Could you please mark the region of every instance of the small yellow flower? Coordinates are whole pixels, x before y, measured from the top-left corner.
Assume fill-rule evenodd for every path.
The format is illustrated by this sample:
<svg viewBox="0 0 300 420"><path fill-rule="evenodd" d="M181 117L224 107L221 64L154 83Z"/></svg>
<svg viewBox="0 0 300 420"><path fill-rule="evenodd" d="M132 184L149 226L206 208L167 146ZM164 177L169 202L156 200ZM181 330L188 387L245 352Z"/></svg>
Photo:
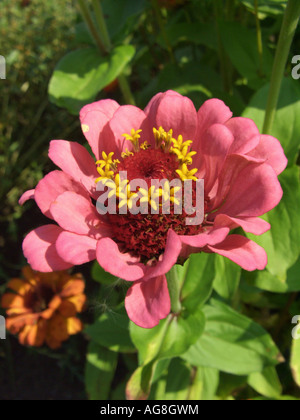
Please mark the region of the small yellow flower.
<svg viewBox="0 0 300 420"><path fill-rule="evenodd" d="M141 137L139 133L143 131L140 128L139 130L131 129L131 133L129 134L123 134L123 135L126 139L127 140L132 142L134 147L134 150L137 151L139 150L139 141L140 137Z"/></svg>
<svg viewBox="0 0 300 420"><path fill-rule="evenodd" d="M156 199L161 196L162 193L160 189L156 189L155 186L151 186L148 190L141 188L139 190L140 194L141 192L142 197L140 200L141 203L146 202L148 202L152 208L156 211L158 210L157 201Z"/></svg>
<svg viewBox="0 0 300 420"><path fill-rule="evenodd" d="M198 169L196 168L189 171L187 166L184 162L184 164L182 164L181 169L177 170L176 171L176 172L180 177L182 181L188 180L192 180L197 181L198 179L198 178L194 176L198 171Z"/></svg>

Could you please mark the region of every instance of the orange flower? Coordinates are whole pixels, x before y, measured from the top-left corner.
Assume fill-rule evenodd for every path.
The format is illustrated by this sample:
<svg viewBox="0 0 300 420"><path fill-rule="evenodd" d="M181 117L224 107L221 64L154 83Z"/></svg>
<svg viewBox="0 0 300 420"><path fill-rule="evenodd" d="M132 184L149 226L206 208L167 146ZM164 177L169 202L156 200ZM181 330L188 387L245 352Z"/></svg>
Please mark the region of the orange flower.
<svg viewBox="0 0 300 420"><path fill-rule="evenodd" d="M22 269L24 279L15 278L10 280L7 286L13 292L8 292L3 295L1 301L2 307L6 309L7 315L6 325L8 330L13 334L19 334L19 342L23 345L27 345L39 347L46 343L50 348L55 349L61 346L62 342L68 339L70 335L76 334L82 330L83 326L81 322L76 316L77 313L82 311L86 300L85 294L83 293L85 285L81 273L71 276L65 271L60 271L49 273L41 273L32 270L30 266L27 266Z"/></svg>

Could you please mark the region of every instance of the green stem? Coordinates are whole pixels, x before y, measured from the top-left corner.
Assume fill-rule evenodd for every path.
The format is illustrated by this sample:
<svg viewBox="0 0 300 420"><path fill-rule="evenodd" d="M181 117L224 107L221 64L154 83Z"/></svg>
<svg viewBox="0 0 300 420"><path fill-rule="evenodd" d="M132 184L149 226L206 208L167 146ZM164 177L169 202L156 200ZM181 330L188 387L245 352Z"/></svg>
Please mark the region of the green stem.
<svg viewBox="0 0 300 420"><path fill-rule="evenodd" d="M101 53L105 55L108 52L98 32L93 20L91 13L87 4L86 0L78 0L78 5L83 18L87 26Z"/></svg>
<svg viewBox="0 0 300 420"><path fill-rule="evenodd" d="M102 36L105 45L108 50L112 49L111 48L111 43L109 35L105 21L101 4L100 0L92 0L92 4L94 9L96 19L100 33Z"/></svg>
<svg viewBox="0 0 300 420"><path fill-rule="evenodd" d="M131 105L135 105L135 100L130 88L130 86L126 77L124 74L120 74L122 75L119 75L118 80L119 86L124 98L126 103Z"/></svg>
<svg viewBox="0 0 300 420"><path fill-rule="evenodd" d="M219 57L221 74L223 85L223 87L224 91L231 94L232 92L230 77L227 66L227 59L223 45L222 41L220 28L219 26L219 22L221 18L221 10L222 4L219 0L215 0L213 4L214 8L215 16L215 21L217 37L218 45L218 53Z"/></svg>
<svg viewBox="0 0 300 420"><path fill-rule="evenodd" d="M235 9L235 0L227 0L226 7L226 14L228 21L233 20Z"/></svg>
<svg viewBox="0 0 300 420"><path fill-rule="evenodd" d="M258 0L254 0L255 15L256 23L257 41L257 45L259 57L259 73L262 78L264 72L263 67L263 53L262 34L261 27L259 18L258 5Z"/></svg>
<svg viewBox="0 0 300 420"><path fill-rule="evenodd" d="M107 28L100 0L92 0L92 2L98 27L98 30L102 39L104 40L105 46L106 51L110 52L112 49L112 45ZM125 75L121 74L117 78L119 85L121 91L125 101L128 104L135 105L135 100L130 88L130 86Z"/></svg>
<svg viewBox="0 0 300 420"><path fill-rule="evenodd" d="M276 52L271 79L270 88L267 104L263 132L265 134L269 134L271 133L279 97L281 85L291 45L297 26L300 14L300 0L289 0L287 6L284 16Z"/></svg>
<svg viewBox="0 0 300 420"><path fill-rule="evenodd" d="M175 64L176 62L171 44L169 40L166 32L164 23L162 19L161 13L157 0L152 0L152 4L160 31L165 43L172 63Z"/></svg>
<svg viewBox="0 0 300 420"><path fill-rule="evenodd" d="M168 286L171 302L171 311L176 314L180 313L181 311L180 290L180 286L177 271L176 266L173 266L171 270L167 274L167 278Z"/></svg>

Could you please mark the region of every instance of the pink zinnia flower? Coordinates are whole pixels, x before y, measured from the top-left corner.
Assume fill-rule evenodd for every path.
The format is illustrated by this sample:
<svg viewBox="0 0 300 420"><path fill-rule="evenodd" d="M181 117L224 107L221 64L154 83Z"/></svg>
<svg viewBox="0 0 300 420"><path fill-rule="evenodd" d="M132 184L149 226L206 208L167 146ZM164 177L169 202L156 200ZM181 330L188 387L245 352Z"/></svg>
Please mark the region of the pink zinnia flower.
<svg viewBox="0 0 300 420"><path fill-rule="evenodd" d="M286 168L287 160L278 139L260 133L252 120L244 118L233 118L230 110L221 100L213 99L206 101L197 112L191 100L172 91L156 94L144 110L129 105L121 106L113 100L102 100L86 106L81 110L80 117L83 131L100 166L96 167L95 160L84 147L77 143L54 139L50 144L49 157L61 170L52 171L40 181L35 190L28 191L21 197L20 204L33 197L42 212L57 223L40 227L28 234L23 243L23 252L33 269L42 272L61 270L97 259L100 265L113 275L133 283L126 296L125 305L129 316L134 323L146 328L152 328L170 313L170 300L165 274L179 261L184 261L191 253L202 252L217 253L232 260L246 270L264 269L267 263L266 252L254 242L241 235L229 234L231 230L240 227L246 232L260 235L270 229L270 225L259 217L274 208L281 199L283 192L276 176ZM120 170L127 171L129 181L136 178L146 179L147 183L152 179L173 178L205 179L205 219L201 226L187 226L184 218L177 215L114 215L100 216L96 209L95 202L99 196L95 181L107 177L114 179Z"/></svg>

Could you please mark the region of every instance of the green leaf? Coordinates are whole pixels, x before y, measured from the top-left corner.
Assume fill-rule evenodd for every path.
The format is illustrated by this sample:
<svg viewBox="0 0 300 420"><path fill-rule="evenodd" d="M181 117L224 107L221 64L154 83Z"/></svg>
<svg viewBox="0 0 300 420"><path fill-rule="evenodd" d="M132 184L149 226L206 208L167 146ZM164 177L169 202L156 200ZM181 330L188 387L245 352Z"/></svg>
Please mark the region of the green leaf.
<svg viewBox="0 0 300 420"><path fill-rule="evenodd" d="M164 398L166 400L184 400L188 399L189 393L189 389L191 378L191 369L186 362L178 358L176 358L171 361L168 372L166 383L165 393Z"/></svg>
<svg viewBox="0 0 300 420"><path fill-rule="evenodd" d="M283 14L287 3L287 0L258 0L258 7L260 18L262 18L268 16ZM255 10L254 4L254 0L242 0L242 2L250 11L254 12Z"/></svg>
<svg viewBox="0 0 300 420"><path fill-rule="evenodd" d="M124 308L123 308L112 311L110 311L102 315L95 323L90 325L86 327L85 331L94 341L100 345L108 348L113 351L120 352L134 352L135 350L130 337L129 332L129 320Z"/></svg>
<svg viewBox="0 0 300 420"><path fill-rule="evenodd" d="M247 382L252 388L260 394L266 397L271 398L278 398L282 392L282 387L278 376L275 367L267 367L261 372L256 372L249 375Z"/></svg>
<svg viewBox="0 0 300 420"><path fill-rule="evenodd" d="M49 96L51 101L58 106L68 109L69 112L77 114L84 105L93 101L98 93L100 91L119 76L134 56L135 50L133 46L129 45L125 45L114 48L109 56L102 57L96 48L89 48L79 49L68 54L60 60L55 69L49 84Z"/></svg>
<svg viewBox="0 0 300 420"><path fill-rule="evenodd" d="M85 377L86 391L90 400L108 400L111 383L113 379L117 364L118 354L102 347L95 342L93 341L88 344L87 357L85 369Z"/></svg>
<svg viewBox="0 0 300 420"><path fill-rule="evenodd" d="M171 361L168 368L160 378L158 381L152 384L149 400L212 400L215 396L219 381L219 372L215 369L204 367L195 368L190 365L179 358L176 358Z"/></svg>
<svg viewBox="0 0 300 420"><path fill-rule="evenodd" d="M201 366L197 367L195 377L189 391L189 400L213 400L216 394L217 389L219 384L219 371L215 369Z"/></svg>
<svg viewBox="0 0 300 420"><path fill-rule="evenodd" d="M215 275L214 255L205 253L191 255L189 259L186 263L186 271L184 277L184 282L181 293L181 297L183 305L186 308L191 312L196 310L207 301L211 294Z"/></svg>
<svg viewBox="0 0 300 420"><path fill-rule="evenodd" d="M144 329L130 322L130 332L132 340L139 352L140 363L146 364L152 360L156 360L178 356L185 352L198 338L202 333L204 329L205 321L204 315L199 308L195 313L191 314L185 312L177 317L171 315L167 318L161 321L159 325L151 329Z"/></svg>
<svg viewBox="0 0 300 420"><path fill-rule="evenodd" d="M196 312L190 313L184 311L182 315L173 318L168 328L163 342L159 352L159 358L165 358L178 356L184 353L191 345L195 343L202 334L204 330L205 324L205 318L203 312L198 308Z"/></svg>
<svg viewBox="0 0 300 420"><path fill-rule="evenodd" d="M86 44L91 46L95 46L95 42L90 33L85 22L81 22L75 25L75 39L76 45L81 44Z"/></svg>
<svg viewBox="0 0 300 420"><path fill-rule="evenodd" d="M92 279L102 284L109 285L111 285L118 280L117 277L116 277L112 275L101 267L97 261L96 260L93 264L91 272Z"/></svg>
<svg viewBox="0 0 300 420"><path fill-rule="evenodd" d="M286 304L286 296L283 294L274 294L276 293L268 294L264 293L261 289L251 285L246 280L247 272L243 272L239 289L239 296L242 302L248 305L255 306L257 308L261 308L273 310L281 310Z"/></svg>
<svg viewBox="0 0 300 420"><path fill-rule="evenodd" d="M238 390L246 386L247 386L247 376L238 376L223 372L220 372L219 385L217 392L217 394L218 398L222 400L226 400L236 394Z"/></svg>
<svg viewBox="0 0 300 420"><path fill-rule="evenodd" d="M184 42L193 43L206 46L216 51L218 48L216 33L214 26L209 23L198 23L177 23L166 26L166 38L170 41L171 46L175 46L180 42ZM164 37L161 35L158 40L161 45L167 47Z"/></svg>
<svg viewBox="0 0 300 420"><path fill-rule="evenodd" d="M213 299L210 305L205 306L204 312L206 319L206 324L205 331L196 344L191 347L182 357L190 363L197 366L205 366L215 368L222 371L238 375L246 375L255 372L259 372L268 366L276 365L282 358L276 346L266 331L260 326L248 318L238 313L226 305L214 300Z"/></svg>
<svg viewBox="0 0 300 420"><path fill-rule="evenodd" d="M189 365L181 359L177 358L171 360L168 370L165 375L160 381L164 383L164 387L160 386L160 395L156 395L156 399L171 400L184 400L188 399L190 382L191 380L191 369Z"/></svg>
<svg viewBox="0 0 300 420"><path fill-rule="evenodd" d="M299 117L300 111L300 87L299 82L289 77L283 79L276 113L274 123L271 134L278 139L281 143L286 155L289 160L289 165L293 165L296 161L299 151L300 144L299 140L300 136L300 121ZM266 106L269 89L269 84L260 89L252 98L248 106L242 116L253 119L261 132L263 127Z"/></svg>
<svg viewBox="0 0 300 420"><path fill-rule="evenodd" d="M252 284L260 288L276 292L282 292L289 291L297 284L295 268L293 268L287 272L297 261L300 253L300 220L299 216L300 212L300 197L299 168L295 166L286 170L279 178L284 192L283 198L277 207L263 217L271 224L271 230L260 236L247 235L266 250L268 257L267 271L263 271L246 275L250 280ZM276 277L273 286L272 284L274 276Z"/></svg>
<svg viewBox="0 0 300 420"><path fill-rule="evenodd" d="M201 63L201 65L196 61L185 61L175 66L171 63L165 65L163 69L158 74L150 83L145 83L145 88L137 93L140 102L146 105L156 92L164 91L169 89L174 90L181 94L190 98L193 102L197 109L208 99L213 97L223 100L232 110L236 114L240 115L246 107L238 91L234 88L234 97L224 92L222 86L222 82L218 73L213 68Z"/></svg>
<svg viewBox="0 0 300 420"><path fill-rule="evenodd" d="M285 293L296 292L300 291L299 273L300 267L300 257L295 264L290 268L289 268L285 274L279 275L272 275L269 271L265 270L260 272L244 272L244 277L250 286L254 286L260 289L276 293Z"/></svg>
<svg viewBox="0 0 300 420"><path fill-rule="evenodd" d="M251 401L299 401L299 399L295 397L291 396L285 396L287 395L276 398L270 398L262 397L252 398Z"/></svg>
<svg viewBox="0 0 300 420"><path fill-rule="evenodd" d="M117 8L115 2L111 0L102 0L102 6L105 18L106 23L109 33L111 39L116 43L122 43L126 36L130 35L133 31L139 20L139 17L142 13L145 8L146 4L146 0L133 1L131 0L123 0L117 3Z"/></svg>
<svg viewBox="0 0 300 420"><path fill-rule="evenodd" d="M146 84L144 89L138 93L139 96L146 105L156 91L174 90L183 95L188 97L193 100L195 107L200 107L203 103L206 100L213 97L213 92L222 90L222 85L218 74L212 69L204 65L199 66L199 63L194 61L190 62L180 64L176 67L172 64L167 64L149 84Z"/></svg>
<svg viewBox="0 0 300 420"><path fill-rule="evenodd" d="M220 28L222 35L222 40L225 50L233 64L242 77L246 79L249 86L254 89L257 89L265 84L270 77L272 71L273 57L266 44L264 45L263 64L263 75L259 76L260 62L257 47L257 43L256 32L251 30L237 22L220 22Z"/></svg>
<svg viewBox="0 0 300 420"><path fill-rule="evenodd" d="M128 400L146 400L150 392L151 384L155 368L157 362L151 362L145 365L138 367L132 375L129 380L126 387L126 396Z"/></svg>
<svg viewBox="0 0 300 420"><path fill-rule="evenodd" d="M295 327L294 332L295 335L292 342L291 358L290 365L293 377L296 384L300 387L300 324L299 324Z"/></svg>
<svg viewBox="0 0 300 420"><path fill-rule="evenodd" d="M215 269L216 273L213 285L217 293L224 299L229 300L233 298L238 288L240 280L241 272L241 268L230 260L216 254L215 259Z"/></svg>
<svg viewBox="0 0 300 420"><path fill-rule="evenodd" d="M168 369L171 361L171 359L162 359L160 360L159 360L155 367L155 369L153 377L153 383L159 380L162 376Z"/></svg>

